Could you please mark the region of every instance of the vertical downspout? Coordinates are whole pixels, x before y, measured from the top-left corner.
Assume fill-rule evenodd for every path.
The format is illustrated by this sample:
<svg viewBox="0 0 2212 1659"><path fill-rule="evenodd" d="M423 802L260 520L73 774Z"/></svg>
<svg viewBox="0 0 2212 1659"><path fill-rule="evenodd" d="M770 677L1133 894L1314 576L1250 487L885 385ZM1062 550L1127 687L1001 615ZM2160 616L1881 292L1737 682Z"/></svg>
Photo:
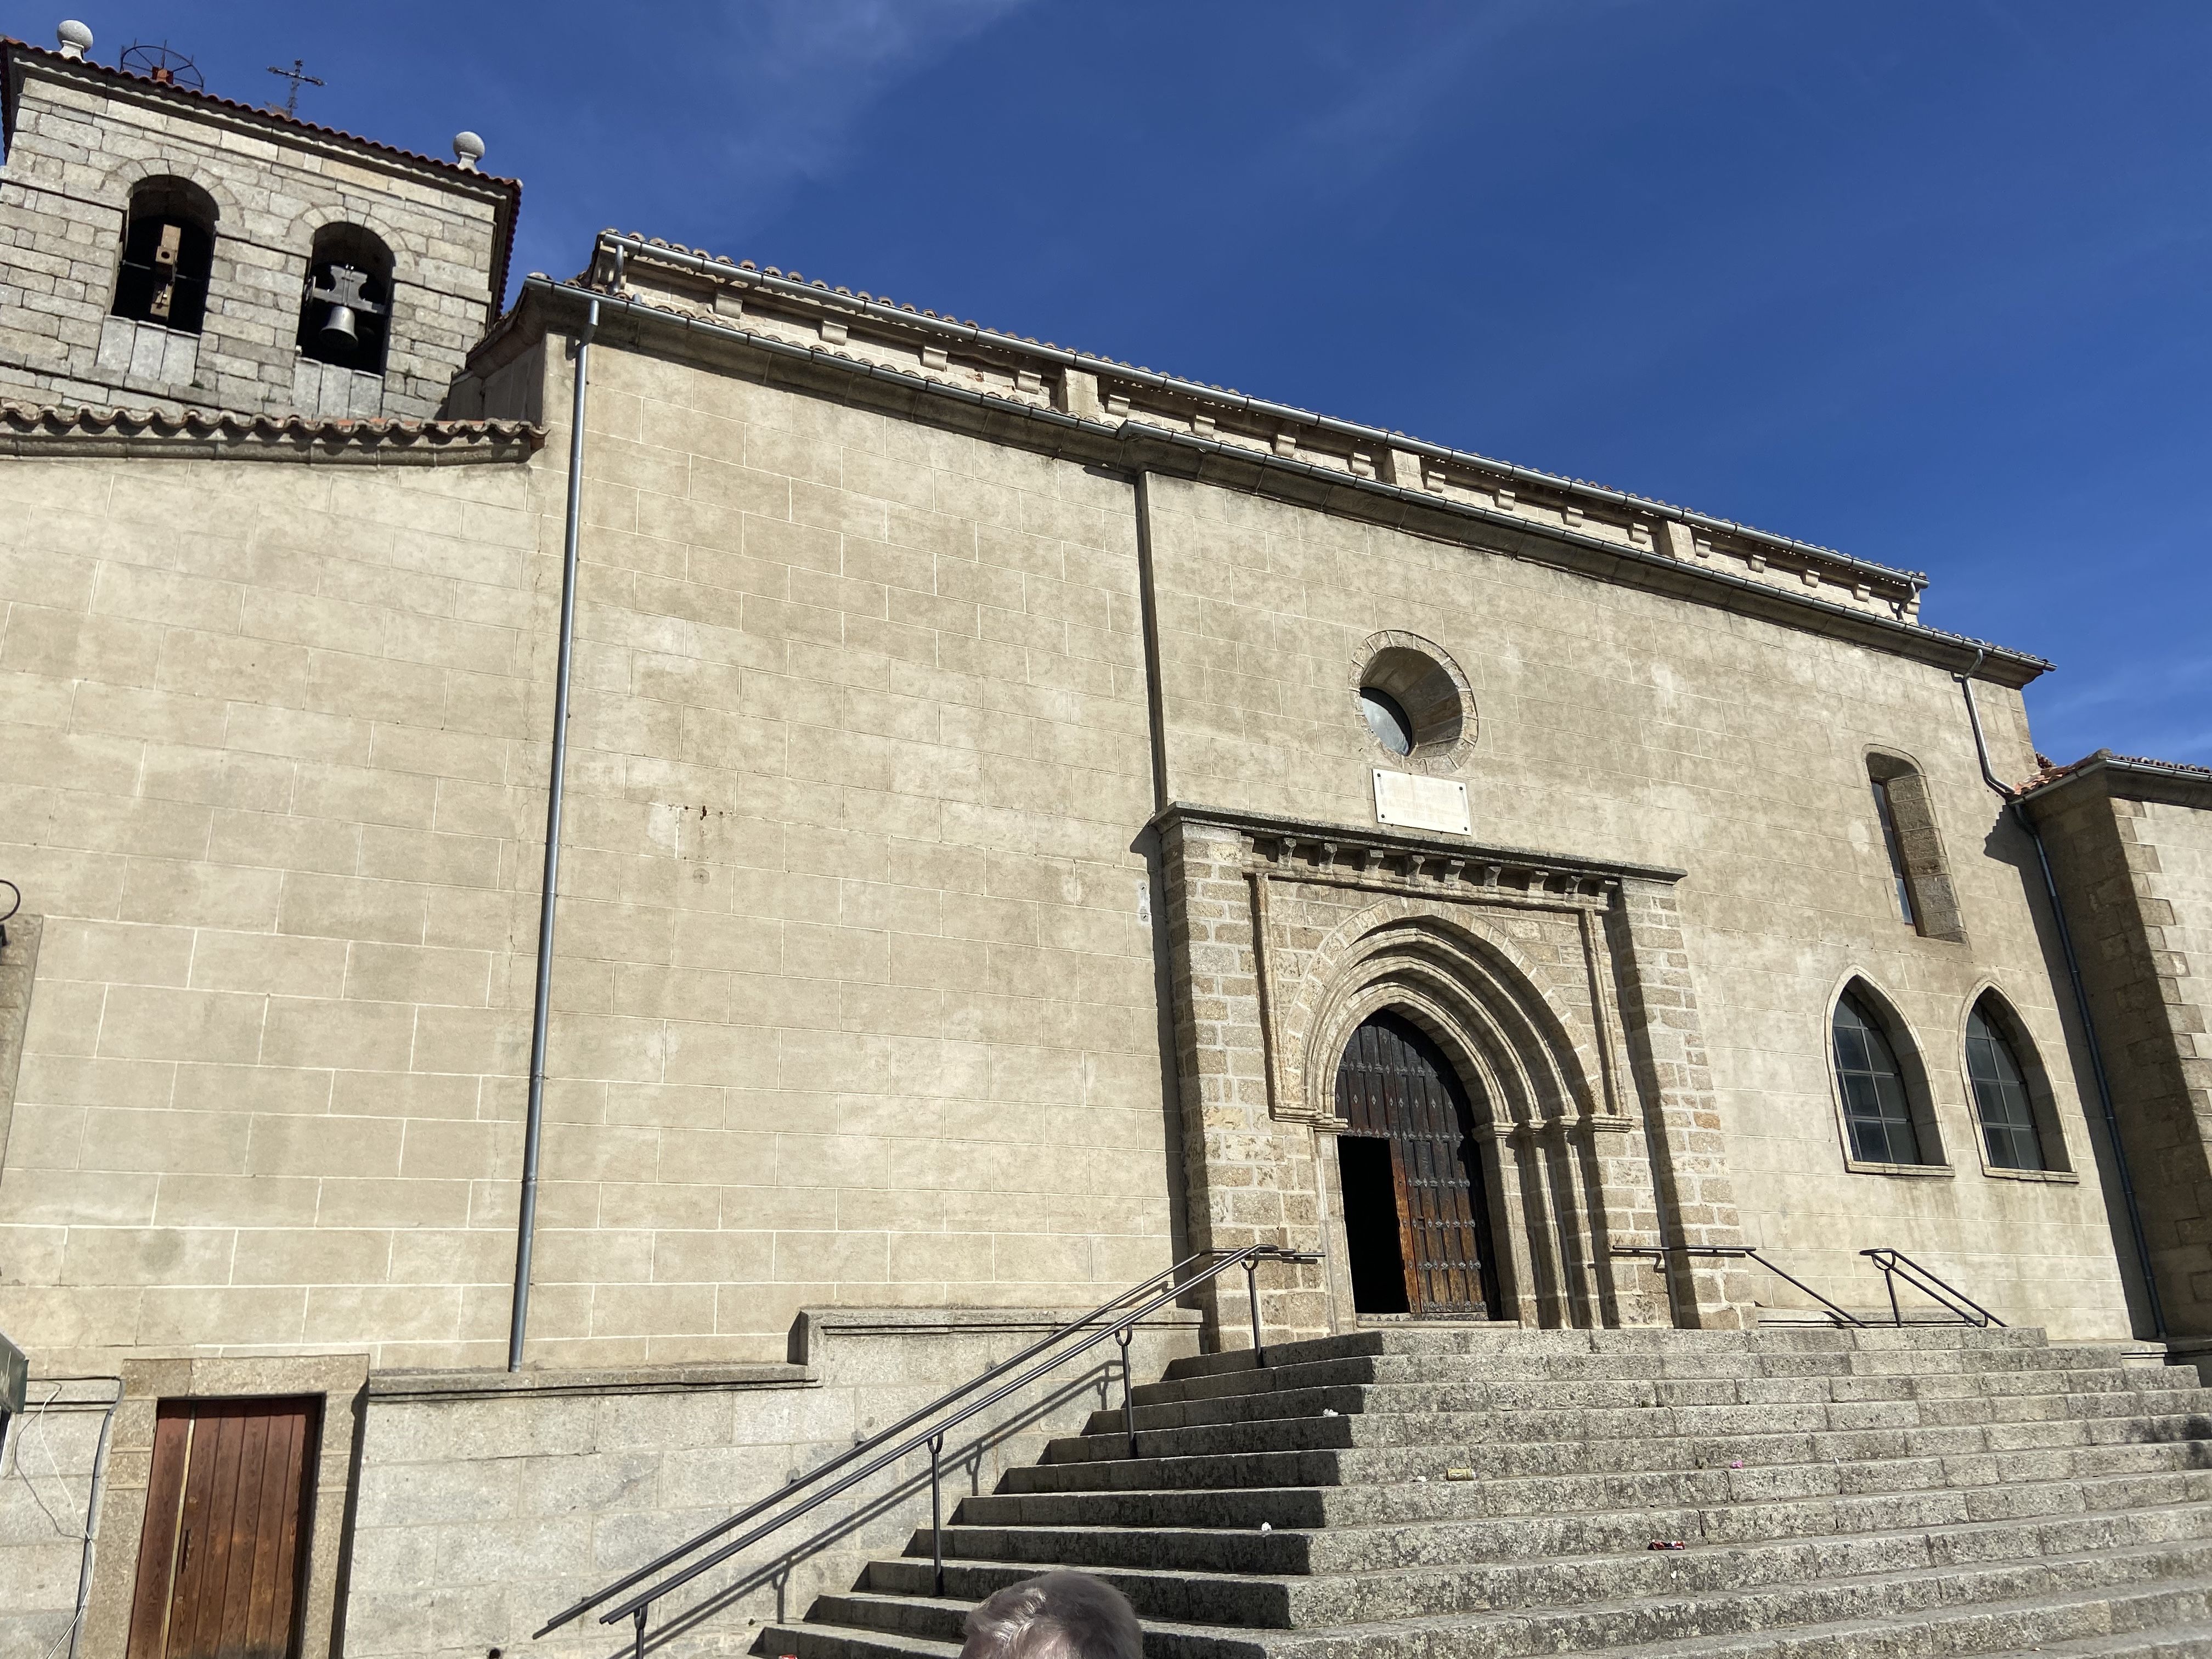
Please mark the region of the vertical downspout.
<svg viewBox="0 0 2212 1659"><path fill-rule="evenodd" d="M593 299L575 345L556 692L537 958L525 1142L507 1362L510 1373L521 1370L526 1328L538 1180L564 788L565 763L571 690L588 351L599 319L599 301Z"/></svg>
<svg viewBox="0 0 2212 1659"><path fill-rule="evenodd" d="M1984 647L1966 673L1956 677L1965 697L1984 781L2005 803L2033 845L2083 1032L2098 1097L2153 1323L2154 1339L2164 1341L2168 1333L2136 1191L2087 990L2045 842L2019 792L2004 784L1993 772L1971 681L1987 653Z"/></svg>
<svg viewBox="0 0 2212 1659"><path fill-rule="evenodd" d="M94 1563L100 1505L104 1488L112 1438L113 1420L122 1401L124 1382L119 1376L113 1379L116 1392L103 1413L92 1473L81 1554L77 1595L69 1638L68 1659L77 1659L86 1613L88 1610L92 1574Z"/></svg>

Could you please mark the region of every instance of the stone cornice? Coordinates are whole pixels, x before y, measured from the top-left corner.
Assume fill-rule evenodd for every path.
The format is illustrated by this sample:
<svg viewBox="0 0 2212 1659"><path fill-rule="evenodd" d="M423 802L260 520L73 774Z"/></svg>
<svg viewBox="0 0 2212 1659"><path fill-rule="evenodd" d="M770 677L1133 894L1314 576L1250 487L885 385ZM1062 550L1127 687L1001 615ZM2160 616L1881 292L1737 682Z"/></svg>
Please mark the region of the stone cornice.
<svg viewBox="0 0 2212 1659"><path fill-rule="evenodd" d="M1855 643L2016 689L2051 665L2040 659L1924 627L1913 619L1919 579L1835 556L1836 567L1818 566L1814 550L1791 544L1796 580L1773 581L1784 555L1747 549L1723 559L1714 552L1724 544L1680 521L1647 517L1610 526L1565 505L1549 519L1531 516L1520 495L1443 492L1335 465L1295 444L1287 453L1227 435L1219 422L1185 422L1181 430L1134 410L1115 415L1088 371L1020 362L1021 343L989 336L984 349L1001 362L967 365L891 345L862 356L849 327L830 314L839 298L815 295L820 314L802 331L787 315L769 318L745 297L737 317L715 309L716 295L704 289L685 300L641 289L635 265L624 260L618 289L558 283L537 273L526 279L520 303L471 357L480 374L518 350L542 328L573 332L582 307L598 301L601 343L666 351L672 347L714 359L733 349L754 355L764 379L1091 464L1196 479L1389 526L1436 540L1496 552Z"/></svg>
<svg viewBox="0 0 2212 1659"><path fill-rule="evenodd" d="M642 1366L625 1369L507 1370L394 1370L369 1371L366 1383L368 1397L383 1401L459 1401L520 1396L587 1396L710 1392L769 1388L781 1389L818 1386L819 1377L802 1364L752 1363Z"/></svg>
<svg viewBox="0 0 2212 1659"><path fill-rule="evenodd" d="M1054 368L1073 368L1094 377L1097 400L1111 412L1116 396L1134 408L1139 391L1174 399L1168 419L1231 433L1223 417L1244 417L1265 428L1251 434L1260 447L1280 454L1303 447L1300 439L1321 433L1345 440L1344 446L1322 445L1314 453L1339 461L1352 476L1387 477L1392 455L1479 471L1488 493L1524 486L1644 520L1671 521L1705 534L1729 537L1869 579L1891 580L1911 594L1925 585L1925 574L1887 567L1831 549L1574 478L1548 473L1386 430L988 329L826 283L705 254L633 233L602 232L588 279L621 284L633 261L706 277L720 287L769 295L819 317L859 319L896 333L923 335ZM1441 489L1443 483L1421 477L1395 481Z"/></svg>
<svg viewBox="0 0 2212 1659"><path fill-rule="evenodd" d="M545 428L520 422L414 421L399 419L323 419L189 410L175 415L150 410L45 405L0 402L0 455L29 459L165 459L286 461L323 465L435 465L527 461L544 442Z"/></svg>
<svg viewBox="0 0 2212 1659"><path fill-rule="evenodd" d="M1148 825L1157 831L1180 825L1229 830L1252 842L1266 864L1281 863L1305 854L1319 855L1319 867L1334 868L1340 860L1430 887L1502 890L1518 896L1583 896L1607 893L1626 880L1673 885L1687 873L1679 869L1489 844L1455 836L1429 835L1174 801L1156 814Z"/></svg>

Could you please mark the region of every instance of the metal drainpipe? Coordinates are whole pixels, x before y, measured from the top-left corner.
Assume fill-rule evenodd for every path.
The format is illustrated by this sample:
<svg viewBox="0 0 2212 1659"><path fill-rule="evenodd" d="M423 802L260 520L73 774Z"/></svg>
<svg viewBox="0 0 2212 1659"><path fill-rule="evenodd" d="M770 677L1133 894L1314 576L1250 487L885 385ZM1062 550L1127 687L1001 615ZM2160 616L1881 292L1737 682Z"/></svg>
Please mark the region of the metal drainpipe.
<svg viewBox="0 0 2212 1659"><path fill-rule="evenodd" d="M69 1640L69 1659L76 1659L82 1637L84 1619L88 1608L100 1501L104 1490L114 1419L121 1404L124 1389L123 1379L116 1377L116 1397L107 1404L102 1417L88 1501L87 1517L81 1556L78 1592Z"/></svg>
<svg viewBox="0 0 2212 1659"><path fill-rule="evenodd" d="M570 702L588 350L599 320L599 304L593 298L575 347L563 549L562 580L554 717L538 936L524 1153L507 1363L510 1373L521 1370L526 1328L539 1169L568 733Z"/></svg>
<svg viewBox="0 0 2212 1659"><path fill-rule="evenodd" d="M2151 1316L2155 1340L2165 1340L2168 1331L2143 1227L2140 1208L2086 988L2045 843L2019 793L2002 781L1994 773L1972 687L1972 678L1988 653L1982 648L1966 673L1956 676L1965 698L1984 781L2002 799L2034 847L2084 1036L2097 1092Z"/></svg>

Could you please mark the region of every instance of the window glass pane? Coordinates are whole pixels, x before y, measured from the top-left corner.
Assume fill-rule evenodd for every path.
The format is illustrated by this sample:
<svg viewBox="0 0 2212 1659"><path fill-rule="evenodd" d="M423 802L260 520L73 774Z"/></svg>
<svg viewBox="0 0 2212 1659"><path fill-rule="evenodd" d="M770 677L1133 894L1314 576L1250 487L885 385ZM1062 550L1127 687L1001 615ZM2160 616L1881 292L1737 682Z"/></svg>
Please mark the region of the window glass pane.
<svg viewBox="0 0 2212 1659"><path fill-rule="evenodd" d="M1413 746L1412 724L1403 708L1387 692L1374 687L1365 687L1360 690L1361 705L1372 733L1388 751L1401 756L1408 755Z"/></svg>
<svg viewBox="0 0 2212 1659"><path fill-rule="evenodd" d="M1896 826L1888 783L1881 780L1873 780L1872 788L1885 847L1893 875L1896 900L1903 921L1908 925L1917 925L1905 859Z"/></svg>
<svg viewBox="0 0 2212 1659"><path fill-rule="evenodd" d="M1968 1072L1989 1161L1993 1167L2032 1170L2046 1169L2030 1094L2022 1069L2009 1042L1978 1006L1969 1016L1966 1048Z"/></svg>
<svg viewBox="0 0 2212 1659"><path fill-rule="evenodd" d="M1860 1161L1897 1164L1923 1163L1911 1116L1909 1095L1895 1055L1881 1030L1852 996L1846 994L1837 1005L1832 1022L1836 1064L1853 1156Z"/></svg>

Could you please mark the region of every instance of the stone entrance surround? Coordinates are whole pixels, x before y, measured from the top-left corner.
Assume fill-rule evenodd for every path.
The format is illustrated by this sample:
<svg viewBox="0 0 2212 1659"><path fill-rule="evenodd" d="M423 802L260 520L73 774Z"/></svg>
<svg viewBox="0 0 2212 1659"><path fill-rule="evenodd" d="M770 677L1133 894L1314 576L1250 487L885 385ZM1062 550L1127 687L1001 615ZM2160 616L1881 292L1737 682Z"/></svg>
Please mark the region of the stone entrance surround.
<svg viewBox="0 0 2212 1659"><path fill-rule="evenodd" d="M1355 1324L1329 1139L1339 1127L1330 1091L1339 1055L1360 1020L1388 1006L1418 1023L1451 1054L1476 1099L1477 1131L1494 1140L1492 1194L1507 1315L1529 1326L1744 1326L1753 1319L1747 1278L1740 1270L1690 1259L1664 1283L1611 1254L1615 1246L1734 1246L1742 1243L1671 890L1679 872L1177 805L1161 815L1192 1249L1233 1249L1254 1243L1322 1243L1328 1261L1296 1284L1262 1293L1263 1326L1270 1340L1310 1338ZM1238 1319L1224 1307L1208 1336L1237 1346Z"/></svg>

